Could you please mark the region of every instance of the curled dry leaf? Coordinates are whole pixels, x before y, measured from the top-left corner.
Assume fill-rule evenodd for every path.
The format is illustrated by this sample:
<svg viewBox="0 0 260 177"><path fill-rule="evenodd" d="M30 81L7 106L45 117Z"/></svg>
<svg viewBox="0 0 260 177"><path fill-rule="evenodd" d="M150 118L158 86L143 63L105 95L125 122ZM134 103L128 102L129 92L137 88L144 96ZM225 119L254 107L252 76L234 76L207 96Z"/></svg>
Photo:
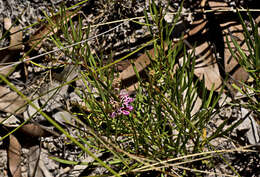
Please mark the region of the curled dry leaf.
<svg viewBox="0 0 260 177"><path fill-rule="evenodd" d="M14 135L10 135L9 138L9 144L7 152L8 158L8 167L12 176L13 177L21 177L21 146L19 142L15 136Z"/></svg>
<svg viewBox="0 0 260 177"><path fill-rule="evenodd" d="M19 57L19 55L23 48L22 41L23 34L20 26L12 27L12 24L10 19L5 17L4 22L5 29L10 31L10 44L8 48L3 50L0 50L0 68L7 65L11 62L15 62ZM26 105L26 101L23 100L17 93L12 91L5 87L1 86L0 87L0 110L6 112L14 114L19 114L23 112L27 108L23 105ZM7 76L14 70L15 66L0 70L0 74Z"/></svg>

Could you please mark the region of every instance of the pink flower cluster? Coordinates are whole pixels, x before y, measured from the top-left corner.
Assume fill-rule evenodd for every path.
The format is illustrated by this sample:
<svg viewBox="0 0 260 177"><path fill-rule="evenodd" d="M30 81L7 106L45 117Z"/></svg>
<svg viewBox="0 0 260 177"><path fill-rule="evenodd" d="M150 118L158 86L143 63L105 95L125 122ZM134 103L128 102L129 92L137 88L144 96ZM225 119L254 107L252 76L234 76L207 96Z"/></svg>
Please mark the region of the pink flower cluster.
<svg viewBox="0 0 260 177"><path fill-rule="evenodd" d="M120 99L121 105L120 107L116 109L117 110L111 113L111 117L113 118L117 116L122 114L124 115L128 115L131 113L129 112L133 110L133 106L129 103L132 103L134 100L134 98L132 98L124 91L120 91L119 97Z"/></svg>

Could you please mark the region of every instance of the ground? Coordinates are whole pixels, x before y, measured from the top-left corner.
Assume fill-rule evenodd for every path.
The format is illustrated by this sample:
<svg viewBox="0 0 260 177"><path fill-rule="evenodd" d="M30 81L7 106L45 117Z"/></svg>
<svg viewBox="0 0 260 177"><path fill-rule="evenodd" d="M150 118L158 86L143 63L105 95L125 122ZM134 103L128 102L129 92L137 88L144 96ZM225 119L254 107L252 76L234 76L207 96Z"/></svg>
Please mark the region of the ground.
<svg viewBox="0 0 260 177"><path fill-rule="evenodd" d="M148 1L141 0L137 1L95 1L91 0L82 5L80 14L83 19L83 25L86 29L88 25L92 26L89 37L97 35L115 27L121 23L114 21L125 19L119 27L112 31L87 42L92 53L99 57L104 56L105 63L109 63L109 57L112 56L114 61L137 49L152 38L147 27L126 19L143 16L144 9L149 10ZM40 134L39 129L35 128L37 133L30 133L22 128L14 134L22 146L21 161L20 165L23 177L36 175L34 176L83 176L103 174L106 169L92 165L68 165L57 162L48 157L53 156L73 161L94 162L93 158L86 155L80 157L81 149L73 144L62 134L47 122L45 118L39 114L30 121L44 129L44 133ZM62 69L53 69L51 74L46 68L35 68L29 64L20 64L10 78L11 82L28 96L35 99L34 103L39 106L43 105L48 102L44 111L62 125L66 126L62 119L64 115L70 120L73 103L80 103L81 99L71 87L65 86L52 98L53 91L49 91L60 85L64 79L69 83L83 68L66 67ZM188 31L195 28L194 34L190 33L191 37L187 37L186 44L198 46L197 51L199 58L208 52L208 46L204 47L204 42L211 42L211 49L216 50L214 55L229 55L224 52L225 48L222 44L222 35L226 29L231 30L241 30L234 24L227 24L234 21L233 15L213 16L209 13L207 27L214 30L205 32L200 29L197 35L195 22L200 20L203 15L194 12L201 7L201 1L190 2L186 1L182 10L190 13L183 13L177 26L173 37L177 39L183 31ZM35 34L42 24L32 25L45 18L44 12L49 16L57 13L63 2L59 0L51 0L47 1L37 0L14 0L4 1L0 0L0 37L6 32L5 25L5 19L9 19L15 26L20 25L23 30L23 48L18 55L23 55L31 44L27 42ZM246 145L254 145L259 143L259 126L256 122L256 115L251 115L249 110L241 107L231 106L227 103L237 98L240 94L227 88L231 93L226 92L222 97L227 96L222 108L210 122L211 131L217 128L224 120L229 119L230 124L239 120L245 119L244 123L227 136L217 139L212 143L216 149L230 149ZM225 158L229 159L232 166L238 171L241 176L259 176L259 154L254 152L249 153L237 152L232 154L224 154ZM14 122L0 126L0 137L17 127L17 122L27 119L36 112L32 107L28 106L24 111L14 115ZM4 141L0 141L0 176L8 176L8 160L13 157L7 156L8 137ZM52 66L53 62L47 62L59 59L61 63L69 60L70 56L61 56L62 52L58 51L50 55L37 59L38 62L47 67ZM256 1L218 1L221 5L225 4L227 8L248 8L260 9L254 3ZM137 58L143 56L144 50L140 51L117 64L115 70L123 71ZM31 56L35 56L57 48L47 39ZM214 172L236 175L217 157ZM165 18L165 23L171 22L172 12L176 12L180 5L181 1L169 2L169 13ZM0 117L1 121L12 114L12 110L2 108L0 103ZM93 147L92 152L104 161L111 159L111 154L97 152ZM10 46L12 40L10 36L0 40L0 47ZM246 77L238 68L232 76L238 80L242 80ZM222 72L209 68L213 72L208 76L209 81ZM70 7L80 2L76 0L68 0L63 5ZM67 131L76 138L78 131L72 127L67 127ZM74 83L73 88L84 88L84 83L79 80ZM205 74L202 70L197 70L197 76ZM220 31L213 25L220 23ZM63 34L57 30L56 34L64 38ZM167 1L161 1L163 7L167 5ZM232 66L223 64L224 70ZM143 24L146 20L139 18L139 22ZM41 93L50 92L37 99ZM158 29L154 28L152 32L157 33ZM148 46L146 50L152 49L153 46ZM34 172L36 163L39 168ZM1 63L5 63L5 59L0 59ZM73 22L77 23L77 19L73 18ZM252 14L256 19L258 14ZM209 5L215 1L208 1ZM40 154L40 161L36 160ZM28 125L27 129L32 128ZM107 22L115 22L110 24ZM0 94L0 98L4 96Z"/></svg>

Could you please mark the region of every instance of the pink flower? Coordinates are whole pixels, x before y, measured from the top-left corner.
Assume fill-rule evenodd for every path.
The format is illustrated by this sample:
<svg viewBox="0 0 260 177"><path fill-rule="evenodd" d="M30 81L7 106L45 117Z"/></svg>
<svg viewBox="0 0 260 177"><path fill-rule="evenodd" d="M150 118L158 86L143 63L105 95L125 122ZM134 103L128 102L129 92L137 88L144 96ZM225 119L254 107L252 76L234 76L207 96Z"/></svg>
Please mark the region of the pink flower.
<svg viewBox="0 0 260 177"><path fill-rule="evenodd" d="M112 112L110 116L113 118L115 118L117 114L115 113L117 112Z"/></svg>
<svg viewBox="0 0 260 177"><path fill-rule="evenodd" d="M134 101L134 99L130 97L127 97L124 101L128 103L130 103Z"/></svg>
<svg viewBox="0 0 260 177"><path fill-rule="evenodd" d="M129 97L129 96L126 91L122 90L119 95L120 100L121 104L121 107L117 108L117 110L113 112L112 112L110 116L113 118L117 116L117 115L121 115L121 114L125 115L129 115L131 110L133 110L133 106L129 104L132 103L134 100L134 98Z"/></svg>
<svg viewBox="0 0 260 177"><path fill-rule="evenodd" d="M131 111L133 110L133 106L132 105L128 105L127 108L130 112Z"/></svg>
<svg viewBox="0 0 260 177"><path fill-rule="evenodd" d="M122 110L122 114L125 115L129 115L130 113L130 112L126 110Z"/></svg>

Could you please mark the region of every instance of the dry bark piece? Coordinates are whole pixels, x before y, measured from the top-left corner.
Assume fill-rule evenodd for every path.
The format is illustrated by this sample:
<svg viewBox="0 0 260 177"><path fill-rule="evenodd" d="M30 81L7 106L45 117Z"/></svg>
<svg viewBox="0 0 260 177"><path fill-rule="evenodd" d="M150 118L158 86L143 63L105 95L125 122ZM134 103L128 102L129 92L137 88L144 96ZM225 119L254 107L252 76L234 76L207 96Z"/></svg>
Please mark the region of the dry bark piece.
<svg viewBox="0 0 260 177"><path fill-rule="evenodd" d="M0 109L1 111L11 113L15 115L19 114L25 111L27 102L20 97L16 92L12 91L6 87L0 86Z"/></svg>
<svg viewBox="0 0 260 177"><path fill-rule="evenodd" d="M12 176L13 177L21 177L21 146L19 142L15 136L14 135L10 135L9 138L9 144L7 152L8 160L8 167Z"/></svg>
<svg viewBox="0 0 260 177"><path fill-rule="evenodd" d="M207 23L207 20L203 19L202 19L195 21L191 24L196 26L190 30L189 31L182 39L187 39L187 38L196 34L200 32L204 33L202 32L206 31L204 30Z"/></svg>
<svg viewBox="0 0 260 177"><path fill-rule="evenodd" d="M130 60L124 60L119 62L115 65L116 67L116 69L120 72L121 72L127 68L127 67L131 65L131 64Z"/></svg>

